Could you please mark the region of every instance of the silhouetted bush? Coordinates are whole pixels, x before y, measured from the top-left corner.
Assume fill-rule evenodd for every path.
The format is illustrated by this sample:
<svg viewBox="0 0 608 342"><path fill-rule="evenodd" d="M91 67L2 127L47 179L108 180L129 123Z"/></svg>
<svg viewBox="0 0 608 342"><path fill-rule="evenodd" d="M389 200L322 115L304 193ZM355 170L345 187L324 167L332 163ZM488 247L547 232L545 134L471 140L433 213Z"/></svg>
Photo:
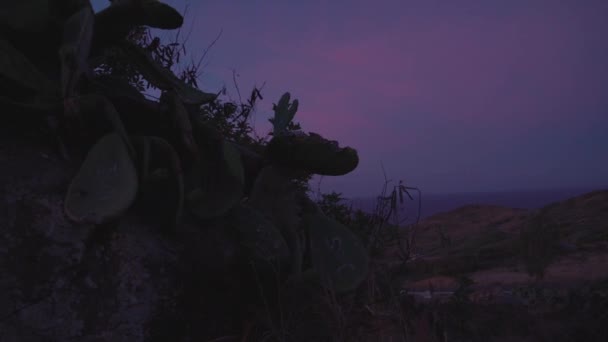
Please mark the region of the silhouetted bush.
<svg viewBox="0 0 608 342"><path fill-rule="evenodd" d="M520 234L521 252L521 256L525 265L527 272L531 275L541 278L544 276L546 267L552 263L559 251L558 246L560 235L558 224L546 216L544 211L541 211L531 218L528 225L522 229Z"/></svg>

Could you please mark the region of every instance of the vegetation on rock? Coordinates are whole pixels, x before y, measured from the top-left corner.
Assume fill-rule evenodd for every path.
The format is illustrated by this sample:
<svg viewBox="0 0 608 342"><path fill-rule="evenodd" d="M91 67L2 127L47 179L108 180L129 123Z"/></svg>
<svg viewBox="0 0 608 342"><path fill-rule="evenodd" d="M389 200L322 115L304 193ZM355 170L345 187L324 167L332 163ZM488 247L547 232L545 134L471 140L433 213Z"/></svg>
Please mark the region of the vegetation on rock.
<svg viewBox="0 0 608 342"><path fill-rule="evenodd" d="M29 115L33 120L47 120L57 136L57 150L65 159L81 161L83 149L89 150L65 197L65 213L73 222L120 227L119 223L135 202L144 204L162 199L160 208L169 219L160 223L166 231L179 230L184 223L207 227L212 220L225 219L232 223L223 228L232 230L250 261L279 263L274 270L287 269L287 276L279 279L279 288L287 278L297 282L302 272L317 275L309 277L333 281L319 283L339 292L355 290L366 276L369 262L366 248L347 227L326 216L317 207L313 214L303 214L310 203L306 182L312 174L343 175L355 169L358 163L357 152L313 133L305 134L293 120L298 108L298 100L290 101L290 93L285 93L274 107L273 132L266 138L252 138L248 118L263 95L254 88L247 103L223 102L218 94L203 92L197 85L196 68L178 77L171 69L180 55L175 44L164 45L158 38L151 39L148 28L175 29L183 24L183 17L170 6L154 0L134 0L114 1L104 10L94 14L89 0L53 1L23 0L18 6L11 2L0 5L0 52L0 105L11 110L4 115ZM157 89L161 93L159 100L149 100L145 94L147 88ZM24 35L34 39L24 44Z"/></svg>

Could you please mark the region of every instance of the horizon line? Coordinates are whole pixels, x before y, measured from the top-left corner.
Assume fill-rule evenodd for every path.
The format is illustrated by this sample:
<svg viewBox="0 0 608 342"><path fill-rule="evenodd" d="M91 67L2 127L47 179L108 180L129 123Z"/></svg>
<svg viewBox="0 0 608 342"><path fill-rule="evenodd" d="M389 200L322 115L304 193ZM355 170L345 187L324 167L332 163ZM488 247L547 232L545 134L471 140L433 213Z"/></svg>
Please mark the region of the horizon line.
<svg viewBox="0 0 608 342"><path fill-rule="evenodd" d="M541 192L564 191L586 191L590 192L597 191L604 191L608 190L608 185L596 186L586 185L588 186L575 186L551 188L521 188L506 190L505 189L499 190L468 191L464 191L426 192L421 188L422 198L426 195L440 195L444 196L449 195L474 195L487 194L510 193L526 193ZM361 195L344 197L345 200L366 199L379 197L379 193L375 195Z"/></svg>

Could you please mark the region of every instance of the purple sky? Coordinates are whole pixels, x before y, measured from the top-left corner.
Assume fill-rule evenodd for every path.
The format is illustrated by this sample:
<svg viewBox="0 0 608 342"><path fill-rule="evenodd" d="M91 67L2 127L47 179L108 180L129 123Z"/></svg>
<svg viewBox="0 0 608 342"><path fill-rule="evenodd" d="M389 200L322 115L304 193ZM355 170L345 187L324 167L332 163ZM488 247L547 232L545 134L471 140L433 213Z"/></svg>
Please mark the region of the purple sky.
<svg viewBox="0 0 608 342"><path fill-rule="evenodd" d="M255 123L259 135L268 132L272 105L286 90L301 102L296 118L306 131L312 131L358 149L360 166L348 176L322 178L322 191L336 190L349 197L377 195L383 184L382 163L390 179L403 181L428 193L525 189L608 185L608 1L604 0L416 1L257 1L165 1L181 11L189 5L182 36L192 30L187 46L189 58L197 60L222 29L221 37L208 54L199 84L205 91L218 91L225 83L232 99L238 98L232 82L232 69L237 71L240 90L245 95L256 85L265 84ZM107 1L92 1L97 10L106 6ZM172 37L175 32L159 33L161 37Z"/></svg>

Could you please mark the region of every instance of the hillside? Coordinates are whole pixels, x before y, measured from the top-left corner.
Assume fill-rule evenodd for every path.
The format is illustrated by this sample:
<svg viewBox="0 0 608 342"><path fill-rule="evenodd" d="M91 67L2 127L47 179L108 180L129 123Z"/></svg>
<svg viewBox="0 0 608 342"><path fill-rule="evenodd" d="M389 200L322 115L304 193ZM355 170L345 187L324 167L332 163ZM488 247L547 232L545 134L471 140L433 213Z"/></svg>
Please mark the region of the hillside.
<svg viewBox="0 0 608 342"><path fill-rule="evenodd" d="M592 192L532 210L516 209L494 206L469 205L424 219L417 228L416 250L413 258L405 264L399 261L397 246L389 247L376 263L389 265L394 287L400 290L399 300L407 306L402 312L417 312L413 321L414 341L446 341L430 332L438 329L446 334L475 337L482 341L605 341L607 336L605 308L608 304L608 190ZM382 330L396 332L397 328L384 321Z"/></svg>
<svg viewBox="0 0 608 342"><path fill-rule="evenodd" d="M429 273L459 276L465 274L472 277L478 284L483 285L487 282L502 283L533 281L534 277L528 275L522 264L522 232L534 225L539 216L557 232L558 239L553 242L555 250L555 259L548 265L543 280L547 282L557 281L567 278L573 281L608 276L608 266L603 268L604 254L608 255L608 191L596 191L534 210L516 209L493 206L469 205L422 220L417 228L415 252L412 259L408 264L408 279L426 277ZM384 258L399 266L396 246L385 250ZM570 272L566 272L567 265L578 265ZM596 267L595 272L589 272L588 267Z"/></svg>

